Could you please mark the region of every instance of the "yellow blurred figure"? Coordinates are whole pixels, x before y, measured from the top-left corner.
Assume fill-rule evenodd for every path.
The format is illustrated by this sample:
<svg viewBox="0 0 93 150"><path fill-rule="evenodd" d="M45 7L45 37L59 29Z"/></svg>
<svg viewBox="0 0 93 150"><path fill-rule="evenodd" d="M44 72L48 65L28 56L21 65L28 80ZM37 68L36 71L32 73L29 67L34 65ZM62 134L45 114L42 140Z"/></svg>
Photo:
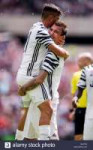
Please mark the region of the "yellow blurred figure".
<svg viewBox="0 0 93 150"><path fill-rule="evenodd" d="M79 71L74 73L72 79L72 91L71 92L73 96L76 92L77 90L77 85L81 75L81 70ZM86 93L87 95L86 90L86 88L83 92L82 97L78 100L77 107L82 108L86 108L87 104L87 100Z"/></svg>

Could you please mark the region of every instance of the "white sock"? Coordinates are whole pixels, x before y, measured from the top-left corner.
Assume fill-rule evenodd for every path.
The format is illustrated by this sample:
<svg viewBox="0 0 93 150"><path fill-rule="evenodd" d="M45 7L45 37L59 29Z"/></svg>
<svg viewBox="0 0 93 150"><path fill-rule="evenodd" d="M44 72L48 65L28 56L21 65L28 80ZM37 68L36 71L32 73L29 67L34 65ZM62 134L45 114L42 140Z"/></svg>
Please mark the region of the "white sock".
<svg viewBox="0 0 93 150"><path fill-rule="evenodd" d="M39 126L39 140L49 140L50 134L50 125L43 125Z"/></svg>
<svg viewBox="0 0 93 150"><path fill-rule="evenodd" d="M24 132L20 130L17 129L16 131L15 140L23 140L24 138L23 134Z"/></svg>

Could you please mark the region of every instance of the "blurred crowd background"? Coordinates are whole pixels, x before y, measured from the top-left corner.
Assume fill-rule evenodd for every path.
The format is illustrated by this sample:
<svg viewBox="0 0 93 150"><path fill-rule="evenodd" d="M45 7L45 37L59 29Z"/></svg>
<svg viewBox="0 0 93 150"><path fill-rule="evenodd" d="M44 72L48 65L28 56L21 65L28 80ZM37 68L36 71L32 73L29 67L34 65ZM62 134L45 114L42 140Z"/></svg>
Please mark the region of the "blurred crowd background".
<svg viewBox="0 0 93 150"><path fill-rule="evenodd" d="M40 13L41 13L43 4L46 3L47 3L51 2L56 4L61 7L63 11L67 11L70 12L70 15L83 16L92 15L93 13L93 0L37 0L39 1L35 0L0 0L0 12L9 13L11 14L11 12L14 13L18 14L19 13L23 14L28 13L26 14L32 13L32 12L37 14Z"/></svg>
<svg viewBox="0 0 93 150"><path fill-rule="evenodd" d="M73 21L74 23L74 19L78 20L82 18L82 19L84 23L84 17L86 21L91 16L92 18L93 12L93 0L0 0L0 22L1 20L0 29L0 140L14 140L14 138L15 132L17 127L20 114L20 110L21 98L17 95L16 74L18 69L21 61L22 55L23 50L28 30L29 32L29 26L31 26L30 22L31 20L33 24L33 15L36 20L34 21L38 21L36 16L40 17L40 14L44 3L48 3L52 2L57 5L60 6L64 13L64 15L63 20L67 18L66 22L67 21L69 20L69 22ZM58 128L60 139L69 140L73 140L74 130L73 112L70 110L72 109L71 102L71 79L74 72L78 70L77 61L77 55L83 52L88 52L86 51L93 53L93 32L91 30L91 35L87 30L86 34L82 33L81 32L81 28L79 27L80 34L73 34L75 29L76 30L78 29L74 26L72 26L73 30L70 30L69 25L68 27L68 33L65 46L64 47L70 52L70 56L68 60L65 62L65 66L62 75L58 91L59 91L60 97L60 103L58 109L58 113L57 117L58 123ZM27 22L26 27L26 32L22 31L21 30L21 34L17 29L22 25L21 23L25 24L23 23ZM11 20L8 19L12 17L17 18L17 20L15 20L16 24L9 24ZM18 20L20 15L24 17L25 15L25 18L20 17L25 21L23 22L21 20L21 18L18 23ZM8 28L13 28L13 30L8 30ZM20 25L16 27L16 25L20 23Z"/></svg>

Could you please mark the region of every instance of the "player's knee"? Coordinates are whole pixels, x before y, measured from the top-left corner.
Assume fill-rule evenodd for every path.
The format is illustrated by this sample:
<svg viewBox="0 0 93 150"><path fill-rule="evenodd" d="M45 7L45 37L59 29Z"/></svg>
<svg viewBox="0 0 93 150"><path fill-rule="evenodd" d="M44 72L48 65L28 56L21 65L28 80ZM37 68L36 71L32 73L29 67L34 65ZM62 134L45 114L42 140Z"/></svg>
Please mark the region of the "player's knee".
<svg viewBox="0 0 93 150"><path fill-rule="evenodd" d="M43 114L44 116L44 114L50 118L51 118L53 111L52 106L50 101L46 101L42 103L37 107L40 109L42 115Z"/></svg>

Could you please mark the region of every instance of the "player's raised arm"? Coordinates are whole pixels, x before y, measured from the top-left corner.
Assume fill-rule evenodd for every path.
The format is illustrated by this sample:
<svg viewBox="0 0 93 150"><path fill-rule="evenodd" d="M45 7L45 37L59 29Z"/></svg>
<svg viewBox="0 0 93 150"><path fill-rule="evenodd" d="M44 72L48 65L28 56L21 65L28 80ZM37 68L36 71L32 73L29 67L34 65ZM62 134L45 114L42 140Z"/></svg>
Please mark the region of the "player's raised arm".
<svg viewBox="0 0 93 150"><path fill-rule="evenodd" d="M58 56L63 57L65 59L69 57L69 53L64 49L55 44L50 44L48 47L48 49Z"/></svg>

